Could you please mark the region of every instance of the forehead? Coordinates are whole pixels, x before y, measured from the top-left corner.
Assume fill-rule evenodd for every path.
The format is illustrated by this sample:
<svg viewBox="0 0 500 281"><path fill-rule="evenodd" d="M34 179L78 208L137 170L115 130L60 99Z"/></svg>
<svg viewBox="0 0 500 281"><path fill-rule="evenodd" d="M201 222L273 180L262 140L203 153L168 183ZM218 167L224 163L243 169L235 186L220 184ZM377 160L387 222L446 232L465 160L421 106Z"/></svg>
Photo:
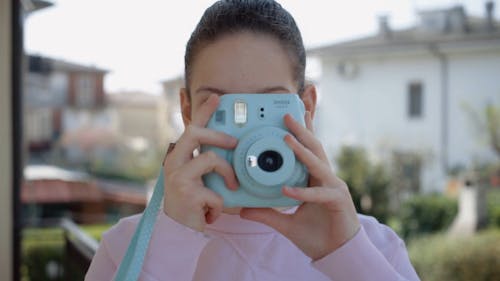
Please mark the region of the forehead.
<svg viewBox="0 0 500 281"><path fill-rule="evenodd" d="M279 86L285 87L291 91L296 91L293 76L293 64L285 49L278 40L268 35L249 32L240 32L226 35L200 48L193 63L191 70L190 88L192 92L201 87L211 87L221 89L227 92L255 92L256 89L260 89Z"/></svg>

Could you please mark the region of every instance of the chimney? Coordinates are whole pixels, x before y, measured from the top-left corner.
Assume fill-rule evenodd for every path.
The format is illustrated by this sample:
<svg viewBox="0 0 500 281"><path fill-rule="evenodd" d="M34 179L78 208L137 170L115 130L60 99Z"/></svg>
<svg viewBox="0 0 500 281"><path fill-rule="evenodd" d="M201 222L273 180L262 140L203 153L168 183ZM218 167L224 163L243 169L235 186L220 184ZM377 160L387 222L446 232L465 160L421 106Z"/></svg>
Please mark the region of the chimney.
<svg viewBox="0 0 500 281"><path fill-rule="evenodd" d="M486 28L488 31L492 31L495 29L494 10L494 2L492 1L488 1L485 3L486 21Z"/></svg>
<svg viewBox="0 0 500 281"><path fill-rule="evenodd" d="M386 15L382 15L378 17L379 29L379 35L384 38L390 38L391 36L391 30L389 24L389 17Z"/></svg>

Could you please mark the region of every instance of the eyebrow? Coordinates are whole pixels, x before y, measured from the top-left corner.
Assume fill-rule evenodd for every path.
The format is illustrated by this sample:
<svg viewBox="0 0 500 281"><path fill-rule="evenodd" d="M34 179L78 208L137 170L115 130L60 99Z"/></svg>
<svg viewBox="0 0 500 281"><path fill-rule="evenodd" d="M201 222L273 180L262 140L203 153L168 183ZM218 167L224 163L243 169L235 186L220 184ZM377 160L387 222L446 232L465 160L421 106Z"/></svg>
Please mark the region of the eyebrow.
<svg viewBox="0 0 500 281"><path fill-rule="evenodd" d="M213 87L205 86L201 86L194 92L196 93L203 92L203 91L215 93L219 95L221 95L226 94L230 92L225 90ZM266 93L280 91L285 91L291 93L291 91L287 88L283 86L271 86L273 87L268 87L257 90L255 93Z"/></svg>

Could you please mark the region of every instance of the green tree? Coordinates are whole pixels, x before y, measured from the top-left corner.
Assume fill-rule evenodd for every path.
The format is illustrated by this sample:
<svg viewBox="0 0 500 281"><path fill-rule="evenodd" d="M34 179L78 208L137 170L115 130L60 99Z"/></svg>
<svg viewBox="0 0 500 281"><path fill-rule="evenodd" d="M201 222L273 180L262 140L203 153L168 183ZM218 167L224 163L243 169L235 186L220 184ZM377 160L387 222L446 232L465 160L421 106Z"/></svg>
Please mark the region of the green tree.
<svg viewBox="0 0 500 281"><path fill-rule="evenodd" d="M484 111L486 123L485 124L490 143L493 149L496 153L500 159L500 106L488 105Z"/></svg>
<svg viewBox="0 0 500 281"><path fill-rule="evenodd" d="M390 215L389 200L389 195L390 181L387 171L384 166L377 164L372 164L369 160L364 149L359 147L343 146L336 158L338 169L337 173L340 178L345 181L349 187L354 204L357 210L361 213L374 216L381 222L385 222Z"/></svg>
<svg viewBox="0 0 500 281"><path fill-rule="evenodd" d="M472 125L476 132L486 138L491 148L495 151L496 155L500 158L500 105L490 104L486 105L483 109L478 111L467 104L464 104L463 107L468 114L472 123Z"/></svg>

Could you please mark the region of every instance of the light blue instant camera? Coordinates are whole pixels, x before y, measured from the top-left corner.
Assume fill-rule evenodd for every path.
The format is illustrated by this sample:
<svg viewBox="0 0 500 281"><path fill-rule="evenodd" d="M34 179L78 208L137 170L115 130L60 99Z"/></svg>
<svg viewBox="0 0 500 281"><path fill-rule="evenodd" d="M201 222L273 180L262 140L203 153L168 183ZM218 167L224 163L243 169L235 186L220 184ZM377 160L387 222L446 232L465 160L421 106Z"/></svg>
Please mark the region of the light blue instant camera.
<svg viewBox="0 0 500 281"><path fill-rule="evenodd" d="M239 141L235 150L227 150L212 146L205 145L201 147L201 152L212 150L220 157L227 160L233 167L240 184L238 191L232 191L227 188L222 177L214 172L204 175L203 180L205 185L222 196L226 207L266 207L291 206L299 204L300 202L284 196L281 191L282 186L305 187L308 181L308 174L304 165L297 160L293 152L284 141L284 136L289 133L284 124L283 116L288 113L304 126L304 105L297 94L227 94L220 97L220 103L218 108L214 113L208 123L207 128L223 132L236 137Z"/></svg>

